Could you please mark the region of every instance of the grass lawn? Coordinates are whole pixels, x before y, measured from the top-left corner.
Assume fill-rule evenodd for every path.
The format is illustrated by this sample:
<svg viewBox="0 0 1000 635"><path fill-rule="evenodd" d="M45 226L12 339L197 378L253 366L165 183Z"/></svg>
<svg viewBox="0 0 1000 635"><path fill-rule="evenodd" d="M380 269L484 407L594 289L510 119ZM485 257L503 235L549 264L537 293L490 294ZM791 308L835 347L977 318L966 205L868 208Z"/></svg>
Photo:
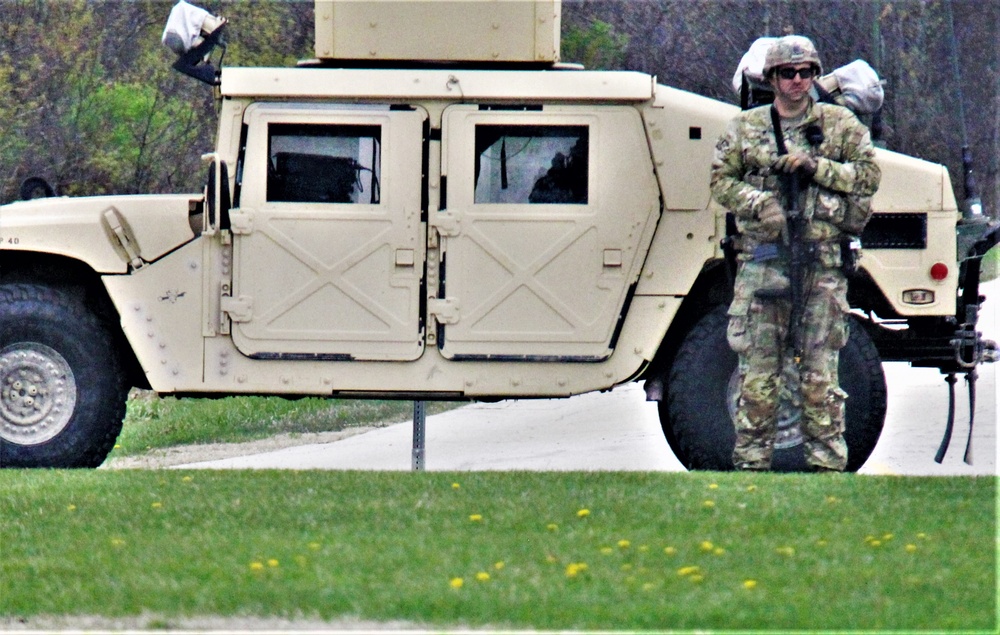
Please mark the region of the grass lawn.
<svg viewBox="0 0 1000 635"><path fill-rule="evenodd" d="M873 476L680 473L423 473L129 470L125 471L2 471L0 480L0 618L59 615L257 616L355 617L446 626L555 629L772 629L993 631L997 628L996 567L996 478L909 478Z"/></svg>

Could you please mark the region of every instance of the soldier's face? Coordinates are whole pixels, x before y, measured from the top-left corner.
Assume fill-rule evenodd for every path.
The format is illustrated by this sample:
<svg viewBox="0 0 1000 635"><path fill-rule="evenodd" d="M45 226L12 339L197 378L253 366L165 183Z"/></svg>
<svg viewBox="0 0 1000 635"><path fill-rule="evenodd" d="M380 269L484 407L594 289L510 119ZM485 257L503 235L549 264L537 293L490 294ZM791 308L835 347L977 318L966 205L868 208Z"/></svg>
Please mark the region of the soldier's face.
<svg viewBox="0 0 1000 635"><path fill-rule="evenodd" d="M786 65L778 67L774 72L771 78L771 83L775 91L776 97L790 103L796 103L805 99L812 84L814 72L813 66L809 64L799 64L797 65Z"/></svg>

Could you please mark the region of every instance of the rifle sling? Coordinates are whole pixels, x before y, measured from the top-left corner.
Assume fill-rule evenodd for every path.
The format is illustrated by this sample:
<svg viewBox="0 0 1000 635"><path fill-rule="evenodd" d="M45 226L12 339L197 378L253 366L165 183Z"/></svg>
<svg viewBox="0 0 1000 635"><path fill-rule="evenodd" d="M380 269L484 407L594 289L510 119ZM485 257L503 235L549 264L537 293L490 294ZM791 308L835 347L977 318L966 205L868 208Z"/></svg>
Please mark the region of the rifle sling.
<svg viewBox="0 0 1000 635"><path fill-rule="evenodd" d="M770 114L776 142L777 149L777 153L779 156L787 154L787 147L785 143L784 137L780 122L780 116L776 108L772 105L770 109Z"/></svg>

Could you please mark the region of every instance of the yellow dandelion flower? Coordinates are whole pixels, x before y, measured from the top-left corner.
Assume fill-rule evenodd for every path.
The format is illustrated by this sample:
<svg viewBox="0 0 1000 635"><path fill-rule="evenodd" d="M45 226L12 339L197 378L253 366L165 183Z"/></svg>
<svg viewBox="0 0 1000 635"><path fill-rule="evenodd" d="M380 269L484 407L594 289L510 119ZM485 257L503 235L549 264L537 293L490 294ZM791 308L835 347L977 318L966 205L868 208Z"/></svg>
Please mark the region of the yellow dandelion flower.
<svg viewBox="0 0 1000 635"><path fill-rule="evenodd" d="M882 545L882 541L876 539L869 542L869 545L874 548L880 547Z"/></svg>
<svg viewBox="0 0 1000 635"><path fill-rule="evenodd" d="M264 564L260 562L256 561L250 563L250 569L254 571L262 571L264 568Z"/></svg>
<svg viewBox="0 0 1000 635"><path fill-rule="evenodd" d="M499 561L494 564L494 568L499 571L505 568L505 562L503 561Z"/></svg>
<svg viewBox="0 0 1000 635"><path fill-rule="evenodd" d="M719 485L716 483L712 483L707 487L710 489L715 490L719 488Z"/></svg>
<svg viewBox="0 0 1000 635"><path fill-rule="evenodd" d="M272 558L267 560L267 564L268 566L273 568L278 567L280 563L277 559Z"/></svg>
<svg viewBox="0 0 1000 635"><path fill-rule="evenodd" d="M839 502L840 499L835 496L830 495L825 498L826 503L831 504Z"/></svg>
<svg viewBox="0 0 1000 635"><path fill-rule="evenodd" d="M871 535L869 535L864 538L865 542L870 543L876 540L875 536Z"/></svg>
<svg viewBox="0 0 1000 635"><path fill-rule="evenodd" d="M163 507L163 506L162 502L155 502L150 506L154 509L159 509Z"/></svg>
<svg viewBox="0 0 1000 635"><path fill-rule="evenodd" d="M579 510L578 509L577 516L580 518L584 518L590 515L590 513L591 513L589 509L584 508Z"/></svg>
<svg viewBox="0 0 1000 635"><path fill-rule="evenodd" d="M702 541L700 544L701 551L705 552L709 552L713 551L715 547L713 543L709 541Z"/></svg>
<svg viewBox="0 0 1000 635"><path fill-rule="evenodd" d="M746 491L751 492L755 491L759 488L755 485L751 484L752 485L747 486Z"/></svg>
<svg viewBox="0 0 1000 635"><path fill-rule="evenodd" d="M676 555L677 551L678 550L674 547L672 546L668 546L664 548L664 553L667 555Z"/></svg>
<svg viewBox="0 0 1000 635"><path fill-rule="evenodd" d="M713 551L714 556L715 555L722 555L724 554L726 550L724 548L720 547L716 547Z"/></svg>
<svg viewBox="0 0 1000 635"><path fill-rule="evenodd" d="M75 504L70 504L67 506L67 510L71 512L76 511L77 507Z"/></svg>
<svg viewBox="0 0 1000 635"><path fill-rule="evenodd" d="M890 533L884 533L882 537L882 541L885 542L891 541L894 538L894 534Z"/></svg>
<svg viewBox="0 0 1000 635"><path fill-rule="evenodd" d="M916 545L911 543L912 544L906 544L905 549L908 553L912 553L918 550Z"/></svg>
<svg viewBox="0 0 1000 635"><path fill-rule="evenodd" d="M119 444L115 444L114 447L114 449L121 449L122 446Z"/></svg>
<svg viewBox="0 0 1000 635"><path fill-rule="evenodd" d="M714 500L705 500L702 504L703 507L708 508L714 508L716 504L715 504Z"/></svg>
<svg viewBox="0 0 1000 635"><path fill-rule="evenodd" d="M743 582L743 587L746 589L751 590L756 588L758 584L756 580L752 579L748 579Z"/></svg>
<svg viewBox="0 0 1000 635"><path fill-rule="evenodd" d="M308 544L308 548L315 551L320 549L321 548L321 544L317 542L311 542Z"/></svg>
<svg viewBox="0 0 1000 635"><path fill-rule="evenodd" d="M484 571L481 571L476 574L476 579L481 582L485 582L490 580L490 574Z"/></svg>
<svg viewBox="0 0 1000 635"><path fill-rule="evenodd" d="M927 539L927 534L923 532L920 532L916 534L916 538L923 540L923 539Z"/></svg>
<svg viewBox="0 0 1000 635"><path fill-rule="evenodd" d="M614 551L615 550L611 547L607 546L600 548L600 552L605 555L611 555Z"/></svg>
<svg viewBox="0 0 1000 635"><path fill-rule="evenodd" d="M112 546L119 547L124 545L125 541L121 538L115 537L116 538L112 538L110 542L111 542Z"/></svg>
<svg viewBox="0 0 1000 635"><path fill-rule="evenodd" d="M463 578L455 577L450 580L450 584L451 588L458 589L462 587L464 583Z"/></svg>
<svg viewBox="0 0 1000 635"><path fill-rule="evenodd" d="M480 514L471 514L468 519L472 522L480 522L483 520L483 516Z"/></svg>
<svg viewBox="0 0 1000 635"><path fill-rule="evenodd" d="M676 571L679 576L688 576L696 574L700 572L700 568L697 566L683 566Z"/></svg>
<svg viewBox="0 0 1000 635"><path fill-rule="evenodd" d="M587 563L570 563L566 568L565 572L567 577L576 577L580 573L585 572L588 568Z"/></svg>
<svg viewBox="0 0 1000 635"><path fill-rule="evenodd" d="M454 489L460 489L461 485L457 482L455 482L450 486Z"/></svg>
<svg viewBox="0 0 1000 635"><path fill-rule="evenodd" d="M775 552L781 555L789 556L793 556L795 553L795 549L790 546L783 546L775 549Z"/></svg>
<svg viewBox="0 0 1000 635"><path fill-rule="evenodd" d="M626 549L630 547L631 545L630 541L626 539L623 539L618 541L618 547L622 549Z"/></svg>
<svg viewBox="0 0 1000 635"><path fill-rule="evenodd" d="M555 523L549 523L547 526L547 530L552 531L557 531L559 526Z"/></svg>
<svg viewBox="0 0 1000 635"><path fill-rule="evenodd" d="M185 475L182 479L181 478L182 482L191 482L193 481L193 477L189 475Z"/></svg>

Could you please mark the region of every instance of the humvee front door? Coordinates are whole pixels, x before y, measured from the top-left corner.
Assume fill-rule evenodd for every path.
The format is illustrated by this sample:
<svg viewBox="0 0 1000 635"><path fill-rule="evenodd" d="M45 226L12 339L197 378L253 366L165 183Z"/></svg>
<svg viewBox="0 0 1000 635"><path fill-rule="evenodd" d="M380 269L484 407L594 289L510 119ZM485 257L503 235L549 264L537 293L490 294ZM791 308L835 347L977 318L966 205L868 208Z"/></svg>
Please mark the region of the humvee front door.
<svg viewBox="0 0 1000 635"><path fill-rule="evenodd" d="M423 110L274 104L255 104L245 111L246 150L238 185L238 206L231 218L234 245L232 337L239 350L250 357L269 359L324 359L413 360L423 353L420 290L425 249L421 218L423 126L427 115Z"/></svg>

